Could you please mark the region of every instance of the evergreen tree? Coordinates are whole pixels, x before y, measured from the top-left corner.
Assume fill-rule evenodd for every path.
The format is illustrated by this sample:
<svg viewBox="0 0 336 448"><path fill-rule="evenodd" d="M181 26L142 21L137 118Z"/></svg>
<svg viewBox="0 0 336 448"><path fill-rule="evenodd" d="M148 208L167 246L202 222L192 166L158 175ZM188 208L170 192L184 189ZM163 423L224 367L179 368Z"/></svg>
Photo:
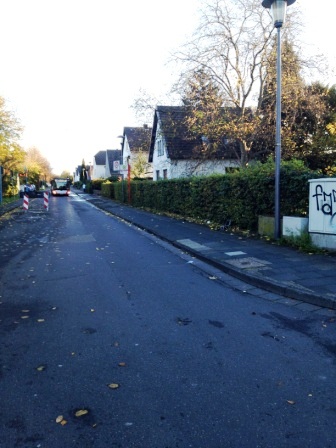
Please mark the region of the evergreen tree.
<svg viewBox="0 0 336 448"><path fill-rule="evenodd" d="M282 147L282 158L292 158L298 136L298 130L300 111L300 106L304 97L304 82L300 74L300 61L291 44L288 40L285 40L282 46L282 73L281 86L282 90L281 99L281 125ZM259 131L258 135L259 137L255 144L264 149L263 155L267 156L270 152L274 154L275 140L276 116L276 102L277 80L276 57L277 59L276 39L275 39L265 67L266 75L259 112L261 119Z"/></svg>
<svg viewBox="0 0 336 448"><path fill-rule="evenodd" d="M80 174L80 181L85 184L87 180L87 171L84 159L83 158L82 162Z"/></svg>

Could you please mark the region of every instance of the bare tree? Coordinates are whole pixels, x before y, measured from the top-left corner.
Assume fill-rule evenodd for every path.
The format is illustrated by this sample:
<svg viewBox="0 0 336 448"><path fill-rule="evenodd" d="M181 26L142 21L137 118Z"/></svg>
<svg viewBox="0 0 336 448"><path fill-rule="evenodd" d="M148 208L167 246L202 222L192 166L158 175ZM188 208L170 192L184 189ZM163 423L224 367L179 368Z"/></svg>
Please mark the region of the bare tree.
<svg viewBox="0 0 336 448"><path fill-rule="evenodd" d="M205 4L200 25L194 34L194 38L175 54L176 60L182 62L184 69L179 82L175 87L183 89L195 72L202 70L219 87L223 100L223 106L227 108L226 119L222 120L220 126L221 133L229 139L234 139L239 142L241 166L245 166L252 157L251 152L252 146L260 130L261 120L259 112L263 97L264 87L267 77L267 62L271 54L273 34L273 22L267 10L261 6L260 0L216 0Z"/></svg>

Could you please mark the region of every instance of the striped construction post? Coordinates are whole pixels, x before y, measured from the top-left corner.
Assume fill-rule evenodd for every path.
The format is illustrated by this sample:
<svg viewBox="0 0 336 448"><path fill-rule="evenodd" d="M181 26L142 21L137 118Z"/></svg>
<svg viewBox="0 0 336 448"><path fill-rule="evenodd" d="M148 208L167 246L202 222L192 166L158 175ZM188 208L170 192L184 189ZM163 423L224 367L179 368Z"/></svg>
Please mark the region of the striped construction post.
<svg viewBox="0 0 336 448"><path fill-rule="evenodd" d="M44 192L44 207L48 212L49 208L49 194L48 192Z"/></svg>
<svg viewBox="0 0 336 448"><path fill-rule="evenodd" d="M28 195L24 194L23 199L23 209L27 211L29 207L29 199Z"/></svg>

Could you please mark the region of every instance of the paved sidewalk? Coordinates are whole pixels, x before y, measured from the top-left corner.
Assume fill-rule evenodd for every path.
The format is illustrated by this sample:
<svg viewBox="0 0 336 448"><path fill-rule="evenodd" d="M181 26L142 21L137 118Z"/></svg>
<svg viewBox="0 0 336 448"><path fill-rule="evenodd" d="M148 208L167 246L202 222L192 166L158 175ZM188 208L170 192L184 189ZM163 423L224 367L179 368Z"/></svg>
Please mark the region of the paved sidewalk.
<svg viewBox="0 0 336 448"><path fill-rule="evenodd" d="M288 247L279 246L263 240L241 237L229 232L213 231L206 227L189 222L147 212L111 200L97 195L89 195L73 188L73 192L97 207L139 227L221 270L226 273L253 286L288 298L298 300L319 307L336 309L336 254L324 255L308 255ZM22 199L8 208L22 207ZM0 208L0 215L6 212Z"/></svg>

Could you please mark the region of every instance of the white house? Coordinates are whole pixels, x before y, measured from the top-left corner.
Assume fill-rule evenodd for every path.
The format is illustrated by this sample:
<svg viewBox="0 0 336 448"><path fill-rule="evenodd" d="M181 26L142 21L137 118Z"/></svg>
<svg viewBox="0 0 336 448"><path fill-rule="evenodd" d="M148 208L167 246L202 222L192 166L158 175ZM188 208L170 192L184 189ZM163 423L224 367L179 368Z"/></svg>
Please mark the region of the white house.
<svg viewBox="0 0 336 448"><path fill-rule="evenodd" d="M75 170L73 174L73 182L76 182L80 181L81 167L82 169L81 165L78 165Z"/></svg>
<svg viewBox="0 0 336 448"><path fill-rule="evenodd" d="M185 124L186 110L184 107L166 106L159 106L155 111L149 155L149 161L153 166L153 176L154 180L188 177L198 175L221 174L225 174L228 168L235 168L239 166L236 152L237 148L235 144L227 142L223 138L223 145L215 151L210 154L206 150L208 143L206 136L199 136L199 138L191 137Z"/></svg>
<svg viewBox="0 0 336 448"><path fill-rule="evenodd" d="M102 151L99 151L93 158L92 179L98 179L102 178L102 179L106 178L105 174L106 170L106 150Z"/></svg>
<svg viewBox="0 0 336 448"><path fill-rule="evenodd" d="M123 132L122 141L122 156L121 154L122 161L120 173L126 179L128 175L128 169L130 166L130 173L131 177L135 177L152 178L153 176L152 165L148 162L148 158L151 138L152 129L145 125L142 127L125 127Z"/></svg>

